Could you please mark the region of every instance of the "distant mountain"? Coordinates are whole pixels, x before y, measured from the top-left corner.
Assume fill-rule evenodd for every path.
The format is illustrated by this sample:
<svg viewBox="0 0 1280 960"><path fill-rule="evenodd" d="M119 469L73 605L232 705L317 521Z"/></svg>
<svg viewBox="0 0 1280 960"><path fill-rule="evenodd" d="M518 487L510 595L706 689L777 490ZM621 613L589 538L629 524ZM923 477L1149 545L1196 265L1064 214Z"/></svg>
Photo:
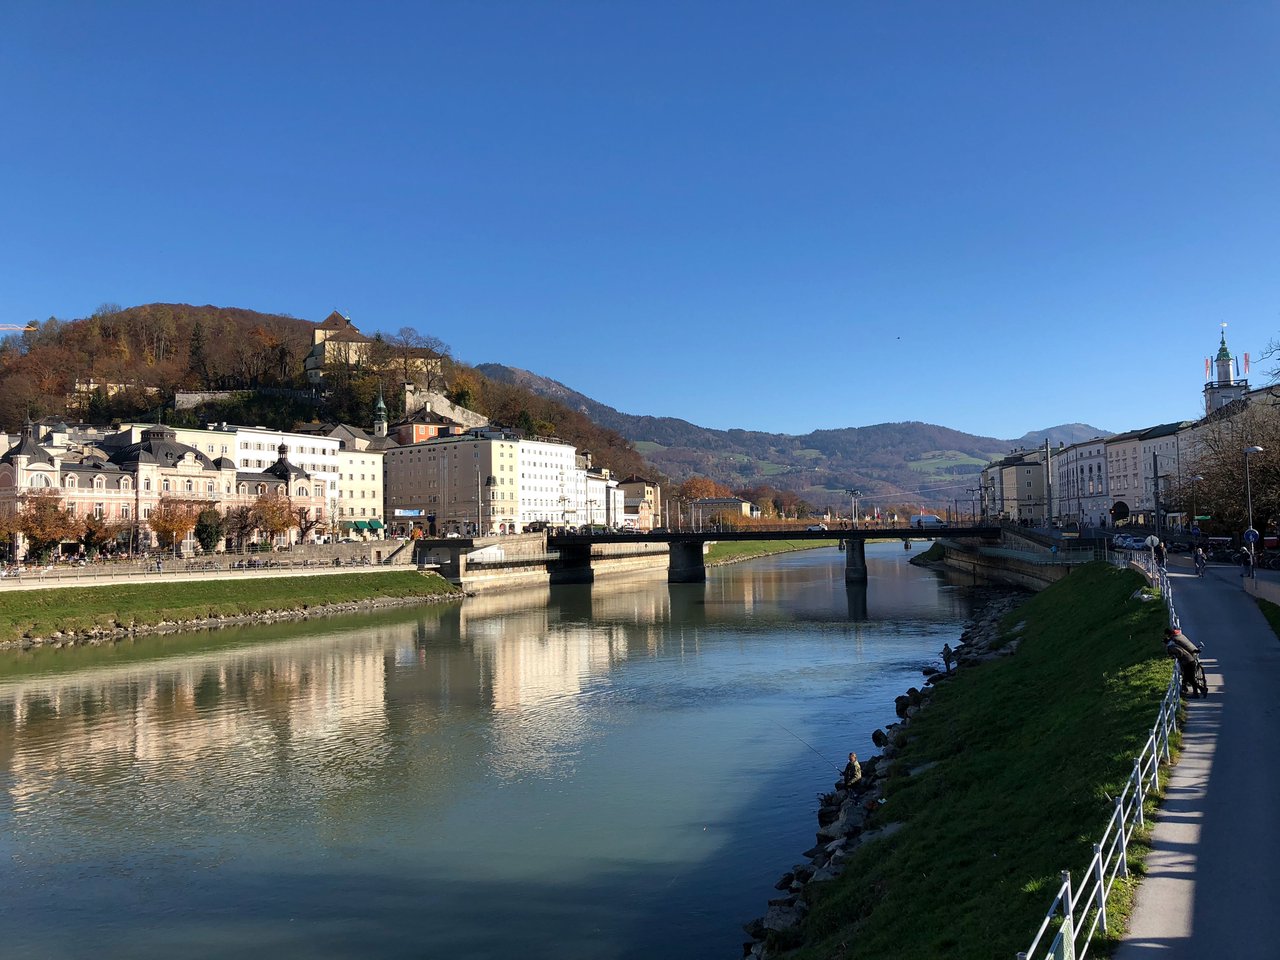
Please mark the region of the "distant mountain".
<svg viewBox="0 0 1280 960"><path fill-rule="evenodd" d="M847 489L860 489L865 498L886 504L919 501L933 505L955 502L966 509L982 466L1014 450L1040 447L1047 438L1052 446L1109 434L1086 424L1068 424L1030 433L1014 441L972 435L932 424L909 422L816 431L799 436L736 429L725 431L701 427L681 419L625 414L555 381L524 370L497 364L481 364L475 368L489 379L515 385L574 409L629 439L653 466L678 483L696 473L737 489L766 484L796 493L818 506L848 503Z"/></svg>

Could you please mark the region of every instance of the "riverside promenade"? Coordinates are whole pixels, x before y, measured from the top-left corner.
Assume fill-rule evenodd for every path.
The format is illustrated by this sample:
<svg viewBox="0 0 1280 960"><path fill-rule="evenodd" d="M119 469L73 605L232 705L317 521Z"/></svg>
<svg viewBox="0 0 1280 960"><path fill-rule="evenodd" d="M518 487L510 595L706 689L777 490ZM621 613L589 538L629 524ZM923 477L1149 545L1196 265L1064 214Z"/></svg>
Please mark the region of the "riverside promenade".
<svg viewBox="0 0 1280 960"><path fill-rule="evenodd" d="M1185 634L1206 646L1202 656L1210 691L1208 699L1188 701L1180 762L1171 771L1164 802L1153 830L1153 847L1126 937L1112 955L1114 960L1188 960L1216 956L1238 960L1272 960L1280 955L1280 937L1272 923L1280 904L1280 768L1272 753L1280 743L1280 643L1251 597L1243 588L1238 567L1210 565L1204 578L1195 577L1188 558L1178 557L1169 564L1173 595ZM1258 579L1280 582L1280 573L1259 570Z"/></svg>

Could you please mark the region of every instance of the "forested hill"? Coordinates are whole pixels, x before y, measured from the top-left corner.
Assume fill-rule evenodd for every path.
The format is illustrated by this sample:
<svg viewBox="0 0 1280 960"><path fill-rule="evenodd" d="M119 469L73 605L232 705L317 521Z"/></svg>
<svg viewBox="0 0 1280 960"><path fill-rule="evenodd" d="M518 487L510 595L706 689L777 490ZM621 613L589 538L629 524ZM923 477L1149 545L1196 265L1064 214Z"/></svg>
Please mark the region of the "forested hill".
<svg viewBox="0 0 1280 960"><path fill-rule="evenodd" d="M593 454L596 463L623 475L655 472L623 437L585 414L519 386L493 381L451 358L443 339L407 327L385 336L368 329L375 342L365 363L335 372L318 393L306 379L303 363L311 348L314 323L287 315L262 313L242 308L155 303L127 308L105 305L86 318L73 320L50 319L0 339L0 432L15 432L28 417L108 423L113 420L162 418L170 424L195 426L213 420L264 425L289 431L302 423L342 421L370 427L374 404L381 389L392 419L403 413L404 368L397 351L420 350L425 343L441 361L441 373L418 387L448 392L456 401L502 425L559 438ZM238 390L236 397L187 411L173 411L173 394L177 391Z"/></svg>
<svg viewBox="0 0 1280 960"><path fill-rule="evenodd" d="M311 323L289 316L225 307L156 303L127 308L105 305L86 318L68 321L53 318L37 323L34 331L5 338L0 348L0 424L11 430L29 415L90 417L138 412L157 405L156 396L169 397L178 389L240 388L293 386L311 344ZM102 388L95 401L93 384ZM79 408L76 401L77 383L80 387Z"/></svg>
<svg viewBox="0 0 1280 960"><path fill-rule="evenodd" d="M712 430L678 419L625 414L552 380L523 370L496 364L481 364L475 368L493 380L516 384L577 410L628 438L656 467L677 481L699 474L737 490L765 484L797 493L810 503L821 505L848 503L847 488L861 489L867 496L895 503L911 498L938 505L962 500L966 510L981 467L1015 449L1042 446L1047 437L1053 446L1107 433L1084 424L1070 424L1032 433L1015 441L972 435L933 424L910 422L814 431L800 436L743 430Z"/></svg>

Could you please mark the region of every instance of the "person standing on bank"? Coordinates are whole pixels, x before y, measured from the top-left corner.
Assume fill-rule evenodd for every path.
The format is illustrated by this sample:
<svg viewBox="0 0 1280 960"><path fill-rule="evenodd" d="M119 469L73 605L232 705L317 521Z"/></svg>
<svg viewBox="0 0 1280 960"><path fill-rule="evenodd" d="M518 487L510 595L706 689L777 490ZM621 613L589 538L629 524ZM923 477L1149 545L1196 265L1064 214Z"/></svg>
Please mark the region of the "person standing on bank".
<svg viewBox="0 0 1280 960"><path fill-rule="evenodd" d="M844 770L842 776L843 785L846 790L850 789L860 781L862 776L860 763L858 762L856 753L851 752L849 755L849 761Z"/></svg>
<svg viewBox="0 0 1280 960"><path fill-rule="evenodd" d="M951 672L955 654L949 643L945 643L941 653L947 674Z"/></svg>

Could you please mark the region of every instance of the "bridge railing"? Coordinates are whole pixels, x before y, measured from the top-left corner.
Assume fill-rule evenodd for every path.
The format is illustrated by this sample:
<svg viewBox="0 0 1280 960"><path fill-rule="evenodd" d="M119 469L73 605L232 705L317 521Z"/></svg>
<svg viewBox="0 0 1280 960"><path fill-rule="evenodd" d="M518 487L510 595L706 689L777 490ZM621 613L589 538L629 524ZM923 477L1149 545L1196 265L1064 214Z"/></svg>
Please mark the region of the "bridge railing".
<svg viewBox="0 0 1280 960"><path fill-rule="evenodd" d="M1129 875L1127 852L1134 833L1145 825L1144 803L1149 794L1160 789L1161 765L1171 760L1170 739L1177 729L1181 675L1176 661L1155 722L1122 792L1115 800L1115 808L1100 841L1093 846L1094 855L1075 885L1068 870L1061 873L1061 884L1028 950L1017 954L1017 960L1084 960L1097 931L1108 925L1107 900L1117 877ZM1150 557L1131 554L1117 565L1138 564L1161 589L1172 627L1179 624L1166 571L1155 566Z"/></svg>

